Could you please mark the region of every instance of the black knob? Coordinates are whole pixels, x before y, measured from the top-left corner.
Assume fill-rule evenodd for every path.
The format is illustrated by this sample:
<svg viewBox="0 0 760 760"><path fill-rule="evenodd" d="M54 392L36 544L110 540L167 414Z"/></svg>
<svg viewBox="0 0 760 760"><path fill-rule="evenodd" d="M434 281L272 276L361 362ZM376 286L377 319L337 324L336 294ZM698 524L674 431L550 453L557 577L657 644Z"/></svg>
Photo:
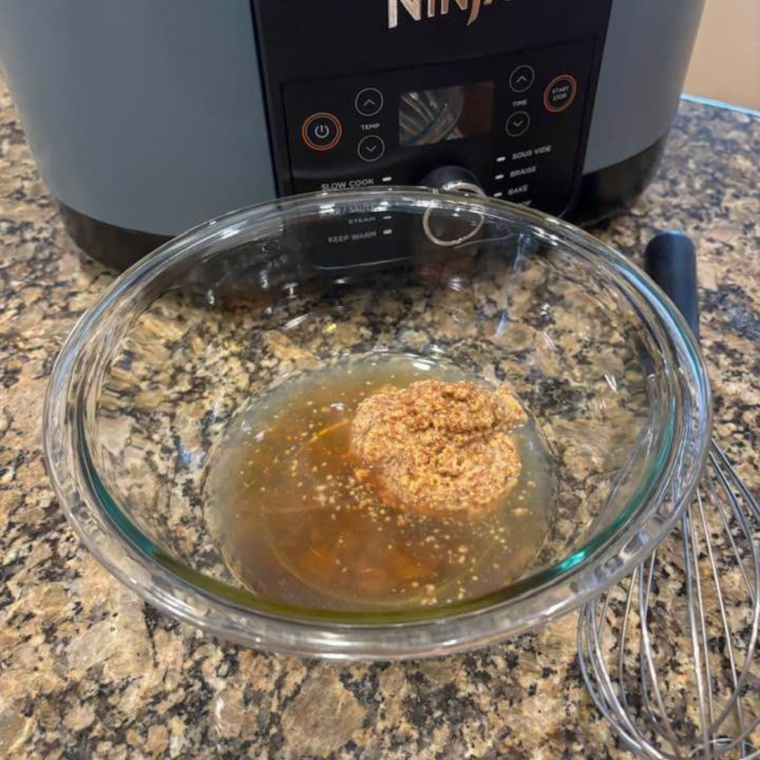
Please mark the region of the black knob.
<svg viewBox="0 0 760 760"><path fill-rule="evenodd" d="M437 168L426 175L420 182L420 186L447 192L467 192L484 196L485 194L476 176L462 167L451 165Z"/></svg>

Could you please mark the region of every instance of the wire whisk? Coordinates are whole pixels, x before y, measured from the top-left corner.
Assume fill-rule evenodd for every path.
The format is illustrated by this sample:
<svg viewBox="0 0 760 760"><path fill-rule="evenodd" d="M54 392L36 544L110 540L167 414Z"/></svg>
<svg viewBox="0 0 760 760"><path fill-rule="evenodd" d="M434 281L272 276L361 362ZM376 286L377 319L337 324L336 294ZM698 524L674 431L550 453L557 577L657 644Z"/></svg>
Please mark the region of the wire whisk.
<svg viewBox="0 0 760 760"><path fill-rule="evenodd" d="M581 670L594 702L631 750L652 760L675 759L760 758L760 664L756 658L760 617L758 594L760 587L760 507L714 441L708 466L694 501L682 516L679 528L631 577L582 611L578 636Z"/></svg>
<svg viewBox="0 0 760 760"><path fill-rule="evenodd" d="M580 668L594 702L629 749L648 760L760 760L760 652L757 645L760 622L760 507L714 439L697 493L672 534L634 574L582 610L578 634ZM673 297L697 333L696 270L693 247L688 239L668 232L647 249L648 263L655 254L666 271L654 269L653 277Z"/></svg>

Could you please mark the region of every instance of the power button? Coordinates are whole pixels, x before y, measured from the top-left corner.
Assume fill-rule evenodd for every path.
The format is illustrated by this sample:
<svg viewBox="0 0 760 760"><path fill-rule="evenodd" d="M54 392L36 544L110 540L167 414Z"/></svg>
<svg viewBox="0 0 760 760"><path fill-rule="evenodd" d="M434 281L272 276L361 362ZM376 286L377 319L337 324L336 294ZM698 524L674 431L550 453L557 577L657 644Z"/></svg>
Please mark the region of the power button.
<svg viewBox="0 0 760 760"><path fill-rule="evenodd" d="M319 112L311 115L303 123L301 132L304 143L312 150L322 152L331 150L341 141L343 130L340 120L335 115L325 112Z"/></svg>

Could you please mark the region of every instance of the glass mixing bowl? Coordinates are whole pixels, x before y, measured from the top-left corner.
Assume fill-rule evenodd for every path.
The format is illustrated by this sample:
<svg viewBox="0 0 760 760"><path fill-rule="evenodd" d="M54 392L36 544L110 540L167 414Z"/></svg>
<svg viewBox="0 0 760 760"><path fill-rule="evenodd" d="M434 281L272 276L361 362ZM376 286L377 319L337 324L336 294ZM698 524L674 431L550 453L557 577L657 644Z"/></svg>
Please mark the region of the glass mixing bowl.
<svg viewBox="0 0 760 760"><path fill-rule="evenodd" d="M259 648L333 658L405 658L440 654L487 644L534 627L572 609L632 570L666 535L692 493L705 460L711 422L708 379L698 349L676 309L639 269L592 237L556 219L506 203L416 189L395 188L297 197L239 211L203 225L163 246L124 274L82 318L63 347L50 383L45 412L45 447L54 488L80 538L106 568L157 608L219 636ZM493 593L432 608L358 613L343 609L308 609L262 599L242 585L229 570L207 524L204 489L213 448L236 412L294 373L333 363L342 357L394 353L443 360L487 381L508 381L535 418L549 446L557 475L556 514L542 551L521 576Z"/></svg>

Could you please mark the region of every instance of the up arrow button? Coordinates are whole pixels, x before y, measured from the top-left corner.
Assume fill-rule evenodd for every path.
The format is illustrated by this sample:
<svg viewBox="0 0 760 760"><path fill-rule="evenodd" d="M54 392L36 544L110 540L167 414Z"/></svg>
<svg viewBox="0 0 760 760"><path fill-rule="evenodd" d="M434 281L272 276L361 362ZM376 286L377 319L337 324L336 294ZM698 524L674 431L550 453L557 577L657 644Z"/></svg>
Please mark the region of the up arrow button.
<svg viewBox="0 0 760 760"><path fill-rule="evenodd" d="M530 65L521 65L514 70L510 77L510 88L516 93L523 93L531 88L535 80L535 71Z"/></svg>
<svg viewBox="0 0 760 760"><path fill-rule="evenodd" d="M355 100L355 108L360 115L367 117L371 117L376 115L382 110L384 103L384 99L382 93L375 88L365 88L358 93Z"/></svg>

